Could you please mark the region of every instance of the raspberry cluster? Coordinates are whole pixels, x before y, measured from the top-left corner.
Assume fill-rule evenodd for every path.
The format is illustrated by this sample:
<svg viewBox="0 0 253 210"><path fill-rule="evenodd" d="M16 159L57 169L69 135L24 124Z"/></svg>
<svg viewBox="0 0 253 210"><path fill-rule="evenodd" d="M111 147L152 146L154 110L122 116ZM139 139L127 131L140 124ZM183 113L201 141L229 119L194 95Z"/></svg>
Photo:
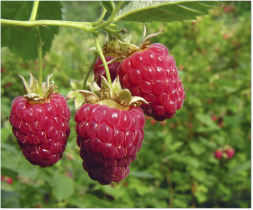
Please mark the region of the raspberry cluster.
<svg viewBox="0 0 253 210"><path fill-rule="evenodd" d="M229 159L233 158L233 157L235 153L235 151L233 147L229 146L224 146L226 147L220 148L215 150L214 154L216 159L220 159L224 158L225 159Z"/></svg>
<svg viewBox="0 0 253 210"><path fill-rule="evenodd" d="M22 152L26 158L28 160L33 164L38 165L41 167L45 167L50 166L54 164L60 159L61 159L66 146L68 137L70 133L69 125L70 115L70 110L67 105L67 102L65 98L59 94L53 94L49 102L41 103L33 103L29 101L26 97L20 96L14 99L12 103L10 116L9 121L12 126L12 130L13 134L17 137L18 143Z"/></svg>
<svg viewBox="0 0 253 210"><path fill-rule="evenodd" d="M179 77L174 58L170 55L166 47L157 43L131 52L122 62L111 62L108 66L113 84L109 85L104 77L106 75L104 67L100 58L95 62L93 69L97 85L91 86L92 92L84 90L76 90L69 92L67 99L73 98L78 106L75 116L77 139L77 144L80 149L80 155L83 161L83 167L92 179L104 185L109 184L113 181L118 182L125 178L129 173L129 166L136 158L137 153L141 148L144 137L145 114L154 118L153 122L162 121L161 125L165 124L164 120L173 117L178 109L182 107L185 98L185 94L182 83ZM25 157L33 164L43 167L47 167L52 165L62 158L70 132L69 126L70 112L65 98L59 94L54 93L54 83L49 81L50 75L47 82L42 84L42 95L38 90L39 84L31 74L29 86L22 76L27 95L18 97L13 100L9 120L12 126L12 130ZM106 62L112 61L114 57L106 55ZM85 97L76 97L80 93Z"/></svg>

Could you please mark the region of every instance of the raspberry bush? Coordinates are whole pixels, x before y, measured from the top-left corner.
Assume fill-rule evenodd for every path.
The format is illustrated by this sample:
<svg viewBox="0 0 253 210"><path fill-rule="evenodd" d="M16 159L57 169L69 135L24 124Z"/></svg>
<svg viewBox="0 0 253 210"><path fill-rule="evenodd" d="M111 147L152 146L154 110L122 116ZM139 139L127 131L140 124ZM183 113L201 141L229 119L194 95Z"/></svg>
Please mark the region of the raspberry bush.
<svg viewBox="0 0 253 210"><path fill-rule="evenodd" d="M246 2L226 2L217 6L217 2L193 2L189 1L163 2L37 2L1 2L2 51L1 70L2 75L1 130L1 175L9 179L2 179L2 207L102 207L157 207L162 208L177 207L250 207L250 46L250 4ZM32 110L52 106L54 110L47 115L21 114L23 103ZM43 83L50 73L58 88L45 94L42 90L48 86ZM27 79L31 73L39 80L35 83L24 83L25 89L17 73ZM129 123L117 123L117 113L121 116L131 116L124 119ZM223 156L216 160L215 153L216 149L221 149ZM158 60L145 59L147 54L153 54ZM129 61L135 64L129 68L122 68ZM31 84L35 84L32 92L26 91ZM152 69L152 73L147 76L144 69ZM151 101L147 94L154 94L155 100ZM119 83L115 86L116 74L119 74ZM130 93L141 98L129 99ZM47 94L52 95L43 102L42 98ZM87 107L95 107L93 112L89 112ZM144 112L147 120L144 127ZM19 111L15 108L20 102ZM151 93L147 81L152 87ZM55 100L56 96L63 100ZM57 134L62 133L61 138Z"/></svg>

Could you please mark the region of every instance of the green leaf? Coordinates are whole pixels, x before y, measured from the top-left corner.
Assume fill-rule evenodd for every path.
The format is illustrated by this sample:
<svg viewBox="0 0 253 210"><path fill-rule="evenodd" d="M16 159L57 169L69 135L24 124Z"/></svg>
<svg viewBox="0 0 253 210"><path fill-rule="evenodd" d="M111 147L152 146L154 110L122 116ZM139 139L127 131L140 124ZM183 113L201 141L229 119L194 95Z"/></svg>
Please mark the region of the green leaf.
<svg viewBox="0 0 253 210"><path fill-rule="evenodd" d="M37 42L34 29L33 28L21 27L16 27L1 26L2 34L1 38L2 46L6 46L14 53L19 55L24 59L35 59L38 57L37 46ZM33 6L33 2L25 1L14 1L10 2L4 1L1 6L2 19L21 20L29 20ZM62 20L62 6L60 2L54 1L41 1L38 8L37 19L41 20L45 19L58 20ZM43 55L50 50L54 36L59 33L58 27L40 27L39 29L41 37L43 44Z"/></svg>
<svg viewBox="0 0 253 210"><path fill-rule="evenodd" d="M189 20L196 19L197 16L205 15L208 14L208 10L211 9L218 4L217 2L203 1L198 2L196 1L134 1L123 5L116 15L115 20L142 22L162 21L166 22L177 21Z"/></svg>
<svg viewBox="0 0 253 210"><path fill-rule="evenodd" d="M68 198L69 197L74 193L74 183L73 179L65 175L61 174L57 174L54 178L54 182L53 193L59 202L60 201L61 201Z"/></svg>
<svg viewBox="0 0 253 210"><path fill-rule="evenodd" d="M19 208L21 207L20 203L20 199L21 195L17 192L13 191L1 190L1 207L4 208Z"/></svg>
<svg viewBox="0 0 253 210"><path fill-rule="evenodd" d="M33 165L26 160L22 154L22 152L17 150L17 148L11 145L2 142L1 147L1 167L12 170L18 173L18 174L28 176L32 178L36 177L36 176L38 172L38 167Z"/></svg>
<svg viewBox="0 0 253 210"><path fill-rule="evenodd" d="M101 1L101 4L107 11L112 12L113 8L113 6L114 2L112 1Z"/></svg>
<svg viewBox="0 0 253 210"><path fill-rule="evenodd" d="M154 175L147 172L133 171L131 172L131 176L134 176L140 178L145 178L150 179L155 178Z"/></svg>
<svg viewBox="0 0 253 210"><path fill-rule="evenodd" d="M232 170L227 174L227 177L229 177L237 173L242 171L249 170L251 167L251 161L249 161L251 160L247 161L244 163L239 165Z"/></svg>
<svg viewBox="0 0 253 210"><path fill-rule="evenodd" d="M205 151L205 147L200 143L196 141L191 141L189 144L189 146L191 150L194 154L195 155L200 155L204 153Z"/></svg>
<svg viewBox="0 0 253 210"><path fill-rule="evenodd" d="M202 123L206 125L207 127L202 126L198 127L197 131L200 132L208 132L220 129L218 125L216 125L209 115L204 114L200 113L198 113L197 115L196 113L196 118Z"/></svg>

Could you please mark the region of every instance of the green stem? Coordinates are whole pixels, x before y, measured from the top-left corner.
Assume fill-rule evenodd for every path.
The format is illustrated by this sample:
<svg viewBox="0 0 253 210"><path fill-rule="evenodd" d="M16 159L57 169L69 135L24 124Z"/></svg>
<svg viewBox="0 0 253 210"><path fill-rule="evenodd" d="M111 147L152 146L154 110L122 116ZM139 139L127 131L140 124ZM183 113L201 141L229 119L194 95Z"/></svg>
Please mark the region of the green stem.
<svg viewBox="0 0 253 210"><path fill-rule="evenodd" d="M96 46L97 52L101 59L103 63L105 70L108 83L111 88L112 88L112 86L110 74L106 59L105 58L102 51L100 44L99 45L98 35L97 33L93 33L94 38Z"/></svg>
<svg viewBox="0 0 253 210"><path fill-rule="evenodd" d="M32 12L30 17L29 21L35 21L36 19L38 9L39 3L39 1L34 1Z"/></svg>
<svg viewBox="0 0 253 210"><path fill-rule="evenodd" d="M93 32L93 28L89 22L75 22L71 21L53 20L41 20L29 21L11 20L5 19L1 19L1 25L6 26L16 26L25 27L44 26L62 26L71 27L79 29L81 29L86 32Z"/></svg>
<svg viewBox="0 0 253 210"><path fill-rule="evenodd" d="M36 30L37 45L38 49L38 58L39 74L39 93L42 97L42 84L43 80L42 69L42 45L43 45L40 34L39 29L37 26L35 30Z"/></svg>
<svg viewBox="0 0 253 210"><path fill-rule="evenodd" d="M100 29L102 29L113 22L115 22L115 17L123 2L119 2L113 11L109 19L108 20L101 23L101 17L102 19L105 12L104 10L102 14L98 21L93 23L89 22L80 22L72 21L52 20L33 20L34 17L36 13L36 8L38 8L38 6L39 2L37 0L34 4L34 9L32 13L31 17L29 21L12 20L6 19L0 19L2 27L3 26L17 26L21 27L50 26L60 26L71 27L79 29L81 29L85 32L89 33L93 33L99 30Z"/></svg>
<svg viewBox="0 0 253 210"><path fill-rule="evenodd" d="M120 41L124 42L124 39L123 38L120 34L121 31L122 33L122 29L120 30L114 30L107 27L106 27L102 30L104 30L110 34L112 34L116 36Z"/></svg>
<svg viewBox="0 0 253 210"><path fill-rule="evenodd" d="M102 28L103 28L108 25L112 23L112 22L116 22L114 20L117 12L118 12L123 3L123 1L120 1L115 8L112 13L109 19L106 21L94 27L93 28L94 32Z"/></svg>
<svg viewBox="0 0 253 210"><path fill-rule="evenodd" d="M85 79L84 80L83 87L84 91L86 88L86 84L90 74L93 68L98 56L97 53L96 53L94 57L94 59L89 68L89 70L87 74L86 75Z"/></svg>
<svg viewBox="0 0 253 210"><path fill-rule="evenodd" d="M103 21L103 19L107 11L103 6L103 10L101 15L98 20L94 23L93 22L93 26L95 26L101 24Z"/></svg>

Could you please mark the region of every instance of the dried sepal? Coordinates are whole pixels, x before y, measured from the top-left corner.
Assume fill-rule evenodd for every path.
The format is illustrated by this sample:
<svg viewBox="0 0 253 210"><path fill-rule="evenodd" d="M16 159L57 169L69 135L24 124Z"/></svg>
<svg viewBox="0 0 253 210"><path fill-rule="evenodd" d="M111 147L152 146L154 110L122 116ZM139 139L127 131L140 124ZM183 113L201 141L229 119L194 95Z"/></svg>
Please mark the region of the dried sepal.
<svg viewBox="0 0 253 210"><path fill-rule="evenodd" d="M147 36L146 35L146 26L144 25L143 35L138 46L135 45L130 43L131 35L124 40L124 42L120 41L117 37L115 37L111 40L106 42L103 46L103 52L104 56L112 56L116 58L111 62L119 61L117 62L120 62L130 56L136 52L143 50L147 48L151 45L150 39L159 35L164 32L164 29L157 33L151 34Z"/></svg>
<svg viewBox="0 0 253 210"><path fill-rule="evenodd" d="M115 39L108 42L103 46L103 52L104 56L112 56L118 59L115 60L117 61L121 61L135 52L139 50L139 48L135 45L128 43L123 42L115 38Z"/></svg>
<svg viewBox="0 0 253 210"><path fill-rule="evenodd" d="M164 29L159 32L152 34L149 35L145 37L140 45L140 49L144 49L150 46L151 44L150 39L159 35L165 31Z"/></svg>
<svg viewBox="0 0 253 210"><path fill-rule="evenodd" d="M30 93L32 93L32 90L31 90L29 85L26 81L23 76L19 75L18 75L22 80L24 85L24 89L27 94Z"/></svg>
<svg viewBox="0 0 253 210"><path fill-rule="evenodd" d="M144 24L142 37L141 38L139 42L138 46L141 46L146 37L146 25Z"/></svg>
<svg viewBox="0 0 253 210"><path fill-rule="evenodd" d="M39 88L39 84L37 79L30 73L30 78L29 85L23 76L19 75L18 75L22 80L24 85L25 93L26 93L25 96L30 102L34 101L36 103L40 102L42 103L49 100L51 95L52 93L53 95L54 89L57 87L54 85L54 81L50 81L50 79L52 76L52 74L47 77L47 81L42 83L41 92L40 92Z"/></svg>
<svg viewBox="0 0 253 210"><path fill-rule="evenodd" d="M85 90L75 90L78 92L83 95L84 99L86 103L90 103L93 104L99 101L100 99L97 95L89 91Z"/></svg>
<svg viewBox="0 0 253 210"><path fill-rule="evenodd" d="M43 100L43 96L42 98L39 94L33 93L30 93L26 94L26 96L27 98L32 100L35 101L42 101Z"/></svg>
<svg viewBox="0 0 253 210"><path fill-rule="evenodd" d="M131 99L131 101L129 103L130 106L135 105L139 106L144 103L147 104L148 103L144 98L137 96L133 96Z"/></svg>

